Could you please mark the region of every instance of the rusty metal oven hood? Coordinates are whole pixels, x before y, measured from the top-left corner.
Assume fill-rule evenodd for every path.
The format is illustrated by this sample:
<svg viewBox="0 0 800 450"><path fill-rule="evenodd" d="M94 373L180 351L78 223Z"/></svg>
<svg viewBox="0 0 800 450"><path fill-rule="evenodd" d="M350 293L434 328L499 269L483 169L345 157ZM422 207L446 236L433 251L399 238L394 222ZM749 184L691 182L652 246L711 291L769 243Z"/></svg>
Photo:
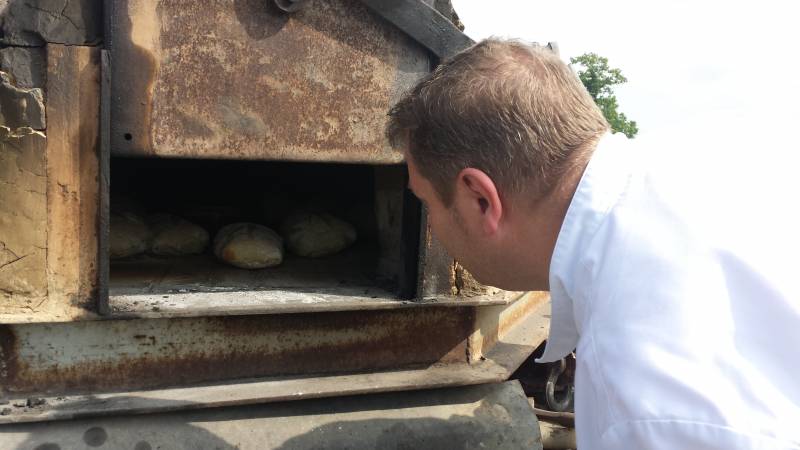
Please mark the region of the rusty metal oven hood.
<svg viewBox="0 0 800 450"><path fill-rule="evenodd" d="M288 14L270 1L231 1L191 2L171 0L126 0L109 3L107 43L111 61L111 90L110 145L113 156L248 159L390 164L402 162L402 153L391 148L383 133L387 111L396 99L431 68L433 59L442 53L459 49L471 41L435 10L421 2L403 1L401 6L373 0L362 2L351 0L313 1L295 13ZM418 20L430 20L434 27L427 27Z"/></svg>

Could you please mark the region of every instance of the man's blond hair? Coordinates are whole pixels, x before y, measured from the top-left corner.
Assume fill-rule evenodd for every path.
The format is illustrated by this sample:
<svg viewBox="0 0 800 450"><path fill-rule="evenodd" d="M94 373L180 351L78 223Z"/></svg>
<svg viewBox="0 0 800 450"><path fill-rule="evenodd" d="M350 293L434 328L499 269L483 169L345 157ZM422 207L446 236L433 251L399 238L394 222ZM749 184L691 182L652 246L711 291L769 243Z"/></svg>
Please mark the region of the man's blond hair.
<svg viewBox="0 0 800 450"><path fill-rule="evenodd" d="M451 203L455 178L462 169L469 167L480 169L492 178L504 195L520 193L536 197L542 196L556 185L560 175L572 165L583 149L595 142L609 127L601 112L574 73L550 49L517 41L491 38L483 41L445 61L407 93L389 112L388 136L396 145L405 144L422 175L432 182L445 204Z"/></svg>

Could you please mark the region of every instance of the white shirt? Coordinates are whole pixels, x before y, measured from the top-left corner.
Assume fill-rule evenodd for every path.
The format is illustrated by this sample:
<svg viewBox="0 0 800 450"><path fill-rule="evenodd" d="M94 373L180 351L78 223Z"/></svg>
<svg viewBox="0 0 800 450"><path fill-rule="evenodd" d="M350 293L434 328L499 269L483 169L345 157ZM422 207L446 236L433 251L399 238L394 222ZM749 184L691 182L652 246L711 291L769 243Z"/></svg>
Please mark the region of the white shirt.
<svg viewBox="0 0 800 450"><path fill-rule="evenodd" d="M799 208L797 179L784 177L783 162L771 160L756 148L748 155L726 155L723 148L716 152L701 148L653 152L619 135L606 135L597 147L573 197L559 235L551 263L550 282L553 309L550 336L541 362L557 361L577 347L575 394L576 429L579 449L695 449L800 448L800 269L798 265L800 222L793 212Z"/></svg>

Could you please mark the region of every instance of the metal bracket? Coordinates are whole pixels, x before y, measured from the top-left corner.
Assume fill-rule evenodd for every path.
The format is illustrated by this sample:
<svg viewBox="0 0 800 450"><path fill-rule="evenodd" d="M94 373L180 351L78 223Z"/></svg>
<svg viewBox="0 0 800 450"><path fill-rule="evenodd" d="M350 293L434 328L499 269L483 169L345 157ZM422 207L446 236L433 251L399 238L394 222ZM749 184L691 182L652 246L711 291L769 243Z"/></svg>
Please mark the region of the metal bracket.
<svg viewBox="0 0 800 450"><path fill-rule="evenodd" d="M359 0L373 12L393 24L429 50L440 59L445 59L473 45L474 41L462 32L448 19L432 7L419 0Z"/></svg>
<svg viewBox="0 0 800 450"><path fill-rule="evenodd" d="M441 60L451 56L476 43L463 33L448 19L431 6L420 0L359 0L374 13L396 26L416 41L425 47ZM287 13L295 13L307 5L309 0L273 0L275 5L281 10Z"/></svg>
<svg viewBox="0 0 800 450"><path fill-rule="evenodd" d="M561 412L574 411L574 382L575 360L574 354L553 363L550 367L545 389L546 402L548 406L552 411Z"/></svg>

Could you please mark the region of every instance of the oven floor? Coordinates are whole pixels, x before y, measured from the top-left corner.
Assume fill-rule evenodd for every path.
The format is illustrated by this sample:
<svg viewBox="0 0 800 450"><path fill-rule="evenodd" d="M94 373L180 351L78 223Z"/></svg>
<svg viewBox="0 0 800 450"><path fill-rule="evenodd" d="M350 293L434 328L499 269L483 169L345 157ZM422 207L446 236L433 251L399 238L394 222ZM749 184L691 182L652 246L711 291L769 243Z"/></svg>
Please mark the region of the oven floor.
<svg viewBox="0 0 800 450"><path fill-rule="evenodd" d="M288 254L281 266L257 270L245 270L226 265L209 254L164 258L144 255L111 262L109 282L109 305L112 311L156 311L173 308L185 309L232 306L267 306L271 303L293 304L372 299L398 299L392 287L378 282L374 276L377 258L375 250L356 246L339 254L323 258L302 258Z"/></svg>

